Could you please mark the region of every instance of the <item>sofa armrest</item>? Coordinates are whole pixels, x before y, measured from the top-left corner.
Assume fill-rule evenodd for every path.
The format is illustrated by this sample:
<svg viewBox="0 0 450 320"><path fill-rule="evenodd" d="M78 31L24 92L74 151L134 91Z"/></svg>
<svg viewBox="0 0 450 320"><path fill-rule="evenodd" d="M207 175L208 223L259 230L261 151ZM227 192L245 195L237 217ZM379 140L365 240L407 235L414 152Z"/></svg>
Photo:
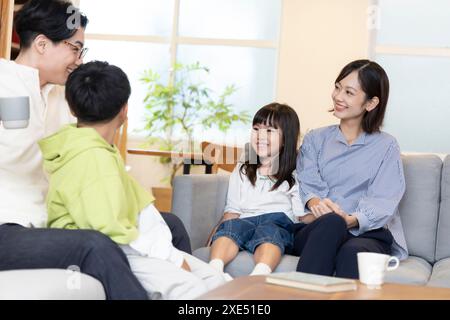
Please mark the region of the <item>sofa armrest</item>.
<svg viewBox="0 0 450 320"><path fill-rule="evenodd" d="M98 280L84 273L75 273L65 269L23 269L19 270L0 271L0 300L103 300L106 298L103 286Z"/></svg>
<svg viewBox="0 0 450 320"><path fill-rule="evenodd" d="M183 222L190 237L191 241L192 250L205 246L208 236L223 214L223 210L225 206L228 186L229 175L221 174L203 174L201 175L188 175L176 176L174 180L172 203L172 213L178 216Z"/></svg>

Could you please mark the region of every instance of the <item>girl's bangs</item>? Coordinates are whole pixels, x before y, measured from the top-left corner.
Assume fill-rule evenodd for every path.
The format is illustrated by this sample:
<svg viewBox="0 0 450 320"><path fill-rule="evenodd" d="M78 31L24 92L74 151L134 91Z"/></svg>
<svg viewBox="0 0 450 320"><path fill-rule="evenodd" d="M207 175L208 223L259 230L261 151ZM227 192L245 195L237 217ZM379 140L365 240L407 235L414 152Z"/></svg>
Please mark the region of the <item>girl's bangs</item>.
<svg viewBox="0 0 450 320"><path fill-rule="evenodd" d="M263 108L258 111L255 115L253 119L253 125L261 124L272 127L276 129L278 129L279 125L278 126L279 121L280 120L276 118L276 114L278 114L273 110L268 109L270 108Z"/></svg>

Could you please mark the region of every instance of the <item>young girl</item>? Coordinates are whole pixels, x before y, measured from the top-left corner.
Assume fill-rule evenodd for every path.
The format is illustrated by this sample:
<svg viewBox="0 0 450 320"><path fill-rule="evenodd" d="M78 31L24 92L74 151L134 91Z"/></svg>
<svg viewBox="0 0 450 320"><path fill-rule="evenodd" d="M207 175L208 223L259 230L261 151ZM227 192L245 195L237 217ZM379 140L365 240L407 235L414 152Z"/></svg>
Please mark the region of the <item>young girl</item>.
<svg viewBox="0 0 450 320"><path fill-rule="evenodd" d="M389 93L389 80L383 68L376 63L368 60L356 60L345 66L337 77L332 95L334 116L340 120L340 124L313 130L305 136L298 161L297 170L301 196L309 211L304 220L307 224L295 225L294 253L302 256L297 267L298 271L349 278L358 278L357 253L362 251L397 255L400 259L407 258L407 248L399 213L398 206L405 190L405 182L399 147L394 137L380 131L384 117Z"/></svg>
<svg viewBox="0 0 450 320"><path fill-rule="evenodd" d="M254 117L251 138L251 145L257 156L255 160L247 159L244 163L237 166L230 177L227 202L223 219L214 236L210 256L210 264L221 272L226 264L236 257L240 250L246 250L254 254L255 268L250 275L269 274L275 269L286 249L291 248L293 239L292 230L293 222L304 214L303 205L300 199L294 172L300 126L297 114L291 107L282 104L272 103L261 108Z"/></svg>

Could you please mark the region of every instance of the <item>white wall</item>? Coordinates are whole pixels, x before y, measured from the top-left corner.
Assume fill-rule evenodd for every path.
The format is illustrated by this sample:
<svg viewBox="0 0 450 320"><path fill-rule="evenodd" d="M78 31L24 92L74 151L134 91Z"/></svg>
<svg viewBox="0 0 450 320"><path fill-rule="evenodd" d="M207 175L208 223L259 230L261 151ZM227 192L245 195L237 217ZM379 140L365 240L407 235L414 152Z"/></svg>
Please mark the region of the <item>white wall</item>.
<svg viewBox="0 0 450 320"><path fill-rule="evenodd" d="M318 127L337 123L336 119L327 111L331 106L331 92L334 86L334 81L344 65L353 60L361 58L367 58L369 45L369 31L366 26L367 12L370 0L284 0L283 18L279 64L277 100L291 105L299 114L302 132Z"/></svg>

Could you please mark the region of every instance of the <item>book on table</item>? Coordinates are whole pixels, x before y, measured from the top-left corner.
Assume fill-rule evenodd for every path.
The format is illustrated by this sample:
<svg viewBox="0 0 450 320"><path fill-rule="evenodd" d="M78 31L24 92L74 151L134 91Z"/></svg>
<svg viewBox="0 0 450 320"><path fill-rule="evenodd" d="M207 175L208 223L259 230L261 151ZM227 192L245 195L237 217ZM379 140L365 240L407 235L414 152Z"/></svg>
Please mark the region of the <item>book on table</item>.
<svg viewBox="0 0 450 320"><path fill-rule="evenodd" d="M318 275L299 272L284 272L280 273L273 273L267 276L266 277L266 283L292 287L308 290L331 293L329 292L349 291L357 289L357 283L355 280L342 278Z"/></svg>

